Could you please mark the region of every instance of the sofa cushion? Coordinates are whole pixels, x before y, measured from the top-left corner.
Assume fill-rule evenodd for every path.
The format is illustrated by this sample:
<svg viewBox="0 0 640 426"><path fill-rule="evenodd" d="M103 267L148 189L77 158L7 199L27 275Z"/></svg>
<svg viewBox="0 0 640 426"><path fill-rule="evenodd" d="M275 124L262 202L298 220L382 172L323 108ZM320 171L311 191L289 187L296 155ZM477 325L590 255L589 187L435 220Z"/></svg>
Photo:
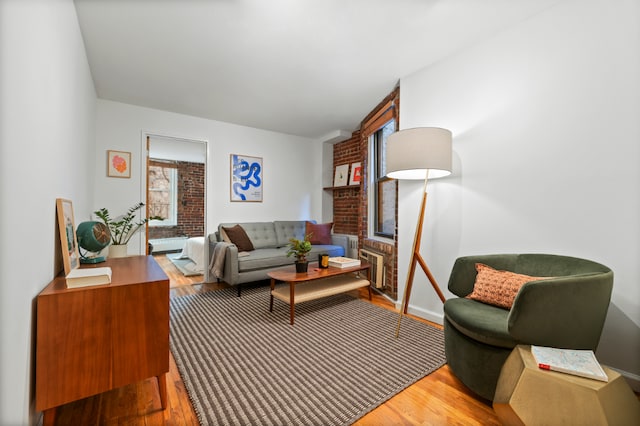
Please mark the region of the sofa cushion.
<svg viewBox="0 0 640 426"><path fill-rule="evenodd" d="M304 239L305 231L306 221L274 221L275 232L277 239L277 247L283 247L288 245L291 238L295 238L300 240Z"/></svg>
<svg viewBox="0 0 640 426"><path fill-rule="evenodd" d="M238 271L243 272L252 271L294 264L295 258L286 256L289 247L281 247L279 248L271 248L257 249L247 253L243 256L239 256L238 261ZM344 256L344 247L333 245L317 245L312 247L312 250L308 253L307 257L310 262L316 262L319 254L327 254L330 256Z"/></svg>
<svg viewBox="0 0 640 426"><path fill-rule="evenodd" d="M238 258L238 271L243 272L266 269L293 264L294 262L294 258L286 256L287 249L285 246L280 248L265 248L252 251L246 256Z"/></svg>
<svg viewBox="0 0 640 426"><path fill-rule="evenodd" d="M466 298L478 301L505 309L511 309L515 298L519 290L525 283L543 278L541 277L534 277L507 271L496 270L491 267L481 263L476 263L477 274L472 293L466 296Z"/></svg>
<svg viewBox="0 0 640 426"><path fill-rule="evenodd" d="M222 229L231 242L237 246L238 250L242 252L254 250L254 246L242 226L236 225L232 227L223 227Z"/></svg>
<svg viewBox="0 0 640 426"><path fill-rule="evenodd" d="M252 243L255 249L270 247L277 247L277 240L273 222L248 222L244 223L224 223L219 225L219 229L222 227L230 227L239 224L245 231Z"/></svg>
<svg viewBox="0 0 640 426"><path fill-rule="evenodd" d="M312 245L329 245L332 243L331 236L331 232L333 225L333 223L316 224L311 222L306 222L306 227L305 234L309 235L309 239Z"/></svg>
<svg viewBox="0 0 640 426"><path fill-rule="evenodd" d="M446 301L444 305L444 314L448 321L461 333L472 339L489 345L507 348L514 348L518 342L508 333L508 319L509 311L469 299L465 298L453 298Z"/></svg>

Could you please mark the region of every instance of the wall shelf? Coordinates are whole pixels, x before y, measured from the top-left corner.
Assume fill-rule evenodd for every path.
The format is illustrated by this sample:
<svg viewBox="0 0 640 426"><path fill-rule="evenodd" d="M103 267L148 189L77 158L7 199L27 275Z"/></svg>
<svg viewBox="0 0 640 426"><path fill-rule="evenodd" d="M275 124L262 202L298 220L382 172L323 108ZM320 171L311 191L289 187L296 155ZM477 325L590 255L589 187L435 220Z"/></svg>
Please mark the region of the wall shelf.
<svg viewBox="0 0 640 426"><path fill-rule="evenodd" d="M333 190L348 189L352 189L356 188L359 189L360 187L359 183L358 185L353 185L335 186L325 187L322 189L327 190Z"/></svg>

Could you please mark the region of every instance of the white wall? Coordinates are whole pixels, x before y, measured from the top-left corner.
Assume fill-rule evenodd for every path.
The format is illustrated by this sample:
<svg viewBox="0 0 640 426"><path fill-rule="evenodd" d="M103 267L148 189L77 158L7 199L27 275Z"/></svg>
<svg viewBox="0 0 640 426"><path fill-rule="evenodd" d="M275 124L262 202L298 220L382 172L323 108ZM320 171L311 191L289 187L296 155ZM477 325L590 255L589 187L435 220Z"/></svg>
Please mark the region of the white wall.
<svg viewBox="0 0 640 426"><path fill-rule="evenodd" d="M84 214L92 204L95 107L95 93L72 0L46 1L27 1L1 1L0 6L0 213L0 333L0 425L32 424L38 419L32 406L34 378L35 297L53 278L61 267L61 250L57 236L55 198L60 197L73 200L76 223L89 218Z"/></svg>
<svg viewBox="0 0 640 426"><path fill-rule="evenodd" d="M321 220L322 171L321 167L322 143L309 139L210 120L98 99L97 108L95 167L96 194L93 209L107 207L113 215L123 214L128 207L139 201L144 201L141 179L145 177L142 163L141 140L144 132L183 138L208 141L207 200L207 231L214 232L220 222L312 219ZM230 154L241 154L263 158L264 181L263 202L230 202ZM106 178L106 152L110 149L132 152L132 179ZM141 253L140 238L132 239L129 245L129 253Z"/></svg>
<svg viewBox="0 0 640 426"><path fill-rule="evenodd" d="M611 307L597 356L603 363L627 372L627 378L640 379L640 219L640 70L639 3L632 0L565 1L485 41L401 80L400 127L437 126L452 129L455 170L451 177L429 182L429 199L422 253L444 291L454 259L463 255L512 252L545 252L588 258L613 268L615 277ZM419 200L420 183L400 182L400 237L399 282L404 282ZM430 318L442 318L442 305L420 271L411 295L412 311Z"/></svg>

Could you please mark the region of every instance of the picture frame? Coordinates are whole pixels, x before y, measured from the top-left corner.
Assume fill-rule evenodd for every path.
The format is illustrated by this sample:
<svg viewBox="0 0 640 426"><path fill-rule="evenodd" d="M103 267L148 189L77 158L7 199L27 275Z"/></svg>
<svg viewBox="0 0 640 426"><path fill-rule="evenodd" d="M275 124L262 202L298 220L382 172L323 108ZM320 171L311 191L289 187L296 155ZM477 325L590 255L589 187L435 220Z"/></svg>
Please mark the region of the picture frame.
<svg viewBox="0 0 640 426"><path fill-rule="evenodd" d="M351 170L350 174L349 185L359 185L361 181L361 162L355 162L351 164Z"/></svg>
<svg viewBox="0 0 640 426"><path fill-rule="evenodd" d="M335 187L346 186L348 178L349 164L340 165L336 166L335 171L334 178L334 182L333 186Z"/></svg>
<svg viewBox="0 0 640 426"><path fill-rule="evenodd" d="M57 218L59 230L65 276L80 266L80 258L77 240L72 201L57 197L56 202Z"/></svg>
<svg viewBox="0 0 640 426"><path fill-rule="evenodd" d="M264 184L263 167L263 161L262 157L258 157L235 154L230 154L230 198L231 202L263 202L263 188Z"/></svg>
<svg viewBox="0 0 640 426"><path fill-rule="evenodd" d="M107 150L107 177L124 178L131 178L131 153L129 152L112 150Z"/></svg>

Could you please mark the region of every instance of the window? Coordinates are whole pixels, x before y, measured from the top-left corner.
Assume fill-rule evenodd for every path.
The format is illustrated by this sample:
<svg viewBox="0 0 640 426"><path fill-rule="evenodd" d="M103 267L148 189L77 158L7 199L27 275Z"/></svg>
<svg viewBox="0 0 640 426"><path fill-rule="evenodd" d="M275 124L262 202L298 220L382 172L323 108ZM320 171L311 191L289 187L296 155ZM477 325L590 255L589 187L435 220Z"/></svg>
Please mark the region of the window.
<svg viewBox="0 0 640 426"><path fill-rule="evenodd" d="M149 222L150 226L177 226L177 169L174 165L152 162L149 167L149 190L148 192L149 216L161 216L165 220L159 221L153 220Z"/></svg>
<svg viewBox="0 0 640 426"><path fill-rule="evenodd" d="M395 130L395 120L390 120L379 129L372 134L370 138L370 143L372 155L372 183L373 195L372 206L373 220L372 222L374 235L389 238L393 238L395 233L396 223L396 203L397 185L396 180L385 177L386 169L385 148L388 136L392 134Z"/></svg>

